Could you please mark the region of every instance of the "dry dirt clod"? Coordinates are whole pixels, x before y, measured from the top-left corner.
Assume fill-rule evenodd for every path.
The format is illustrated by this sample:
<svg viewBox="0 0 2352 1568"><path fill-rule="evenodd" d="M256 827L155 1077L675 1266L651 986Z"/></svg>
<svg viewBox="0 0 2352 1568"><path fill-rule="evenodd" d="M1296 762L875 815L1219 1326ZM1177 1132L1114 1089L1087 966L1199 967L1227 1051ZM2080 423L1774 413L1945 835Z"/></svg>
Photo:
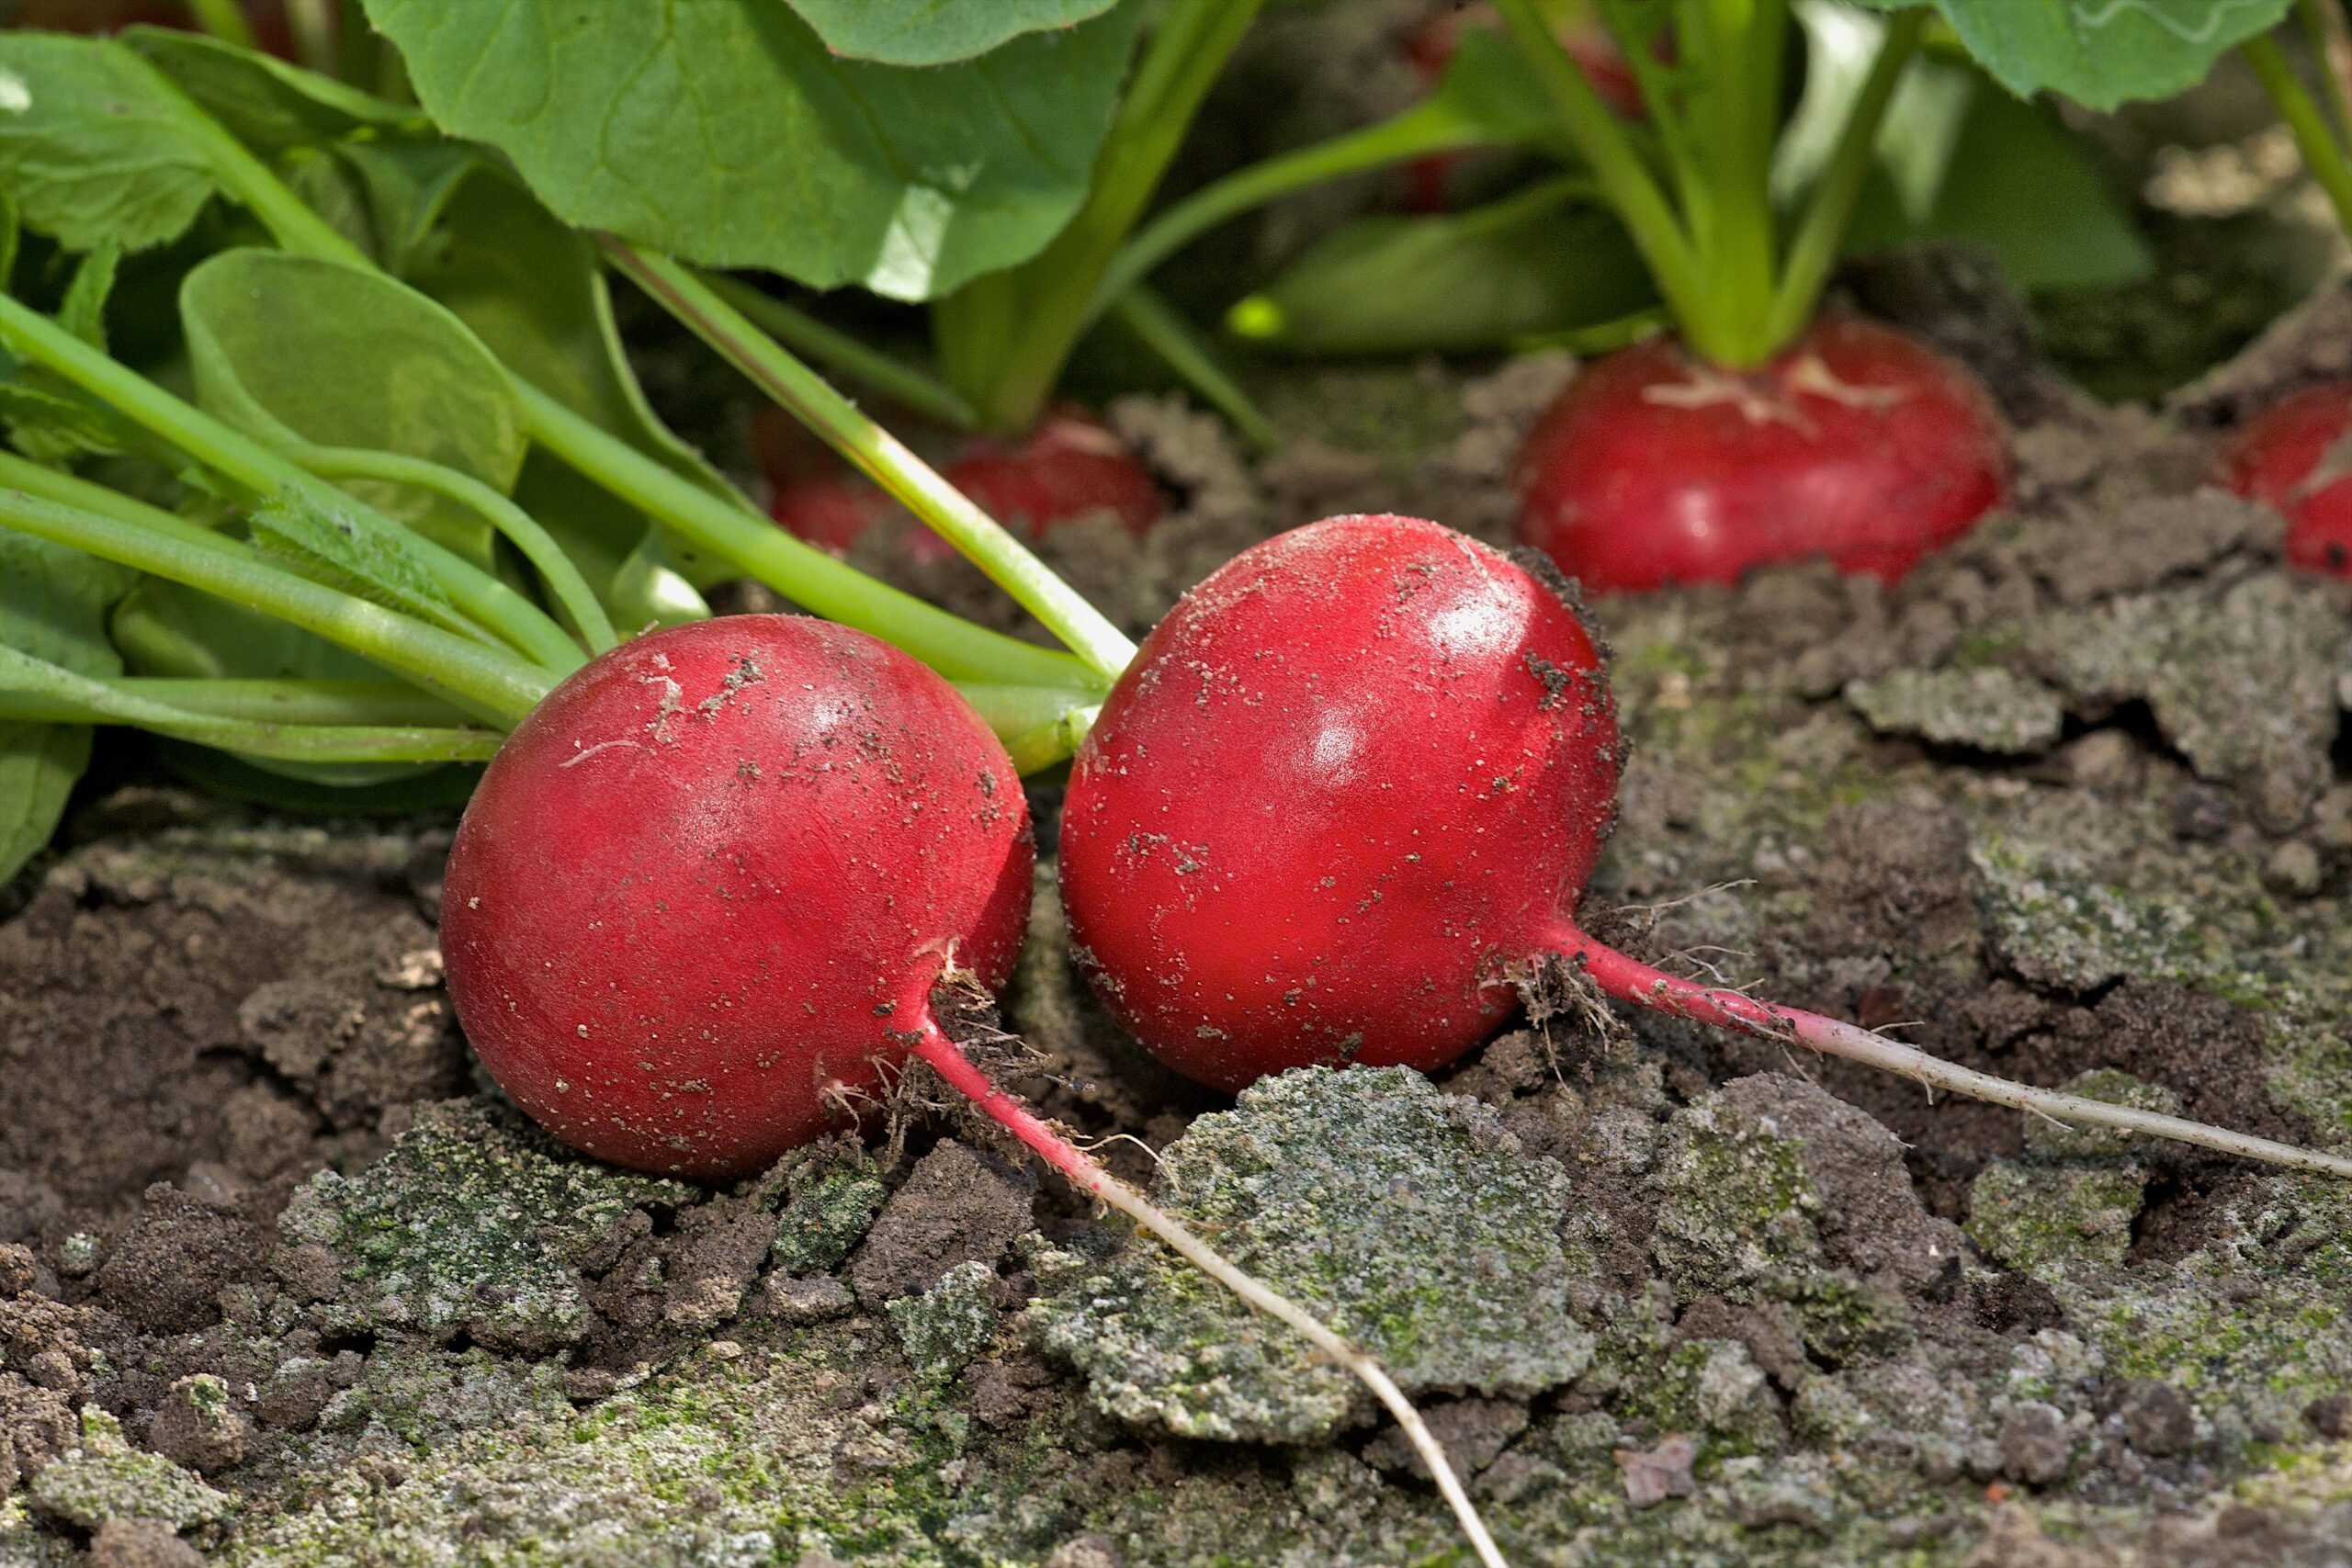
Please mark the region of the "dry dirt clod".
<svg viewBox="0 0 2352 1568"><path fill-rule="evenodd" d="M1021 1235L1035 1227L1035 1177L1001 1159L949 1138L924 1156L887 1204L849 1266L850 1281L860 1301L877 1307L909 1292L931 1289L955 1266L972 1261L993 1266Z"/></svg>

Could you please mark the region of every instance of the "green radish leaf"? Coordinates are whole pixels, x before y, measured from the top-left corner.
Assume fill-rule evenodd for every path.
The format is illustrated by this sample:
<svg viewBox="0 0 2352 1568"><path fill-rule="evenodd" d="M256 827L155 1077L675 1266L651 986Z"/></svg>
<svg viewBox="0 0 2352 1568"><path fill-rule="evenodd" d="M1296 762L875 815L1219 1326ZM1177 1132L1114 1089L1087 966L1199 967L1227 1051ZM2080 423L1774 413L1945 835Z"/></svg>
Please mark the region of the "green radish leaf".
<svg viewBox="0 0 2352 1568"><path fill-rule="evenodd" d="M1240 335L1299 353L1383 355L1419 352L1467 352L1508 346L1524 338L1611 321L1656 301L1646 268L1615 219L1589 206L1566 207L1571 191L1555 182L1481 209L1433 217L1383 215L1359 219L1322 239L1229 313L1227 326Z"/></svg>
<svg viewBox="0 0 2352 1568"><path fill-rule="evenodd" d="M14 199L26 224L79 253L110 242L133 252L165 243L186 231L215 191L215 180L205 148L190 136L186 113L167 84L139 54L113 40L40 33L0 32L0 187Z"/></svg>
<svg viewBox="0 0 2352 1568"><path fill-rule="evenodd" d="M287 563L304 575L345 592L464 635L467 626L427 565L414 553L411 535L365 525L358 514L290 489L275 492L245 513L255 549Z"/></svg>
<svg viewBox="0 0 2352 1568"><path fill-rule="evenodd" d="M249 148L267 161L291 149L337 141L359 132L430 131L429 123L418 109L378 97L272 56L202 34L149 26L135 26L118 35L123 43L151 63Z"/></svg>
<svg viewBox="0 0 2352 1568"><path fill-rule="evenodd" d="M606 230L701 264L772 268L818 288L855 282L893 299L925 299L1038 253L1080 207L1110 118L1142 8L1132 1L1069 29L1023 36L972 61L919 70L836 58L807 23L777 0L639 0L623 5L559 6L549 0L363 0L369 20L399 47L423 103L445 130L499 148L556 216L575 226Z"/></svg>
<svg viewBox="0 0 2352 1568"><path fill-rule="evenodd" d="M740 494L652 413L622 352L605 279L586 243L503 175L485 169L463 183L447 209L444 231L412 281L457 315L511 371L607 432L721 497L741 502ZM518 502L553 533L599 592L617 626L628 629L707 616L691 587L669 581L650 598L641 571L624 588L620 574L649 536L650 520L549 456L534 451L514 492ZM662 558L664 570L707 583L721 574L675 548Z"/></svg>
<svg viewBox="0 0 2352 1568"><path fill-rule="evenodd" d="M1848 251L1862 254L1917 239L1957 239L1992 250L2015 287L2029 292L2120 287L2146 278L2154 273L2154 255L2125 202L2091 163L2082 147L2048 107L2017 99L1985 83L1973 95L1954 137L1943 178L1924 215L1911 220L1893 199L1864 197L1848 239ZM2035 194L2030 204L2017 198L2027 188Z"/></svg>
<svg viewBox="0 0 2352 1568"><path fill-rule="evenodd" d="M2154 259L2128 205L2051 108L2015 98L1964 60L1929 56L1916 60L1897 88L1875 142L1876 164L1864 186L1844 243L1849 254L1870 254L1928 237L1962 240L1993 251L2014 285L2029 291L2120 286L2149 276ZM1826 165L1885 33L1883 20L1848 6L1801 0L1795 10L1809 46L1804 96L1774 155L1774 196L1785 203L1801 197ZM2017 199L2021 189L2035 193L2030 203Z"/></svg>
<svg viewBox="0 0 2352 1568"><path fill-rule="evenodd" d="M2279 22L2294 0L1866 0L1883 10L1931 3L1978 62L2008 90L2022 96L2049 89L2094 109L2110 109L2127 100L2168 98L2200 83L2222 53Z"/></svg>
<svg viewBox="0 0 2352 1568"><path fill-rule="evenodd" d="M120 672L120 662L104 635L106 605L128 587L130 573L78 552L21 535L0 535L0 645L82 674L107 676ZM11 876L49 840L88 758L90 730L83 726L0 723L0 880Z"/></svg>
<svg viewBox="0 0 2352 1568"><path fill-rule="evenodd" d="M364 197L369 219L369 250L385 270L405 280L425 262L447 209L469 175L483 166L480 153L469 146L444 140L422 141L356 140L334 145L332 154L352 173Z"/></svg>
<svg viewBox="0 0 2352 1568"><path fill-rule="evenodd" d="M372 269L273 251L240 247L211 257L187 275L179 298L199 406L273 446L362 447L428 459L508 493L518 479L528 443L523 412L499 363L457 316L424 295ZM377 481L351 480L351 492L483 566L494 562L494 530L474 512L429 492Z"/></svg>
<svg viewBox="0 0 2352 1568"><path fill-rule="evenodd" d="M842 57L903 66L938 65L981 54L1022 34L1069 27L1103 13L1115 0L786 0L832 52Z"/></svg>
<svg viewBox="0 0 2352 1568"><path fill-rule="evenodd" d="M1462 28L1454 51L1439 83L1423 103L1443 106L1464 123L1478 128L1497 145L1546 145L1568 161L1579 163L1544 90L1523 54L1500 35L1480 28Z"/></svg>
<svg viewBox="0 0 2352 1568"><path fill-rule="evenodd" d="M103 352L108 347L104 318L107 302L112 291L122 253L119 245L107 241L87 254L81 262L58 312L58 322L78 338Z"/></svg>

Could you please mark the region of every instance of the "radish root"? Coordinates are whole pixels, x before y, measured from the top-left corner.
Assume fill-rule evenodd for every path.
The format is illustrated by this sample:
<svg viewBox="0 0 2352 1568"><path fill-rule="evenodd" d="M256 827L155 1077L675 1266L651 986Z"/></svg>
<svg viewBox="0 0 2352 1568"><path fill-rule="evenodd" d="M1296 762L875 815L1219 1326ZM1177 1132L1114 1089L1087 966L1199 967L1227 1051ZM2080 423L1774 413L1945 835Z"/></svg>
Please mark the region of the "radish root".
<svg viewBox="0 0 2352 1568"><path fill-rule="evenodd" d="M2315 1151L2177 1117L2028 1086L1959 1066L1854 1024L1807 1011L1769 1004L1739 993L1675 976L1610 949L1569 926L1554 938L1559 953L1580 963L1600 990L1618 999L1697 1021L1863 1063L1963 1097L2007 1106L2061 1122L2166 1139L2301 1172L2352 1179L2352 1158Z"/></svg>
<svg viewBox="0 0 2352 1568"><path fill-rule="evenodd" d="M933 1019L924 1016L912 1048L914 1055L1068 1179L1107 1206L1120 1212L1252 1307L1290 1326L1364 1384L1391 1415L1429 1471L1486 1568L1509 1568L1443 1450L1414 1406L1377 1361L1309 1313L1217 1253L1179 1221L1088 1157L1019 1100L1004 1092L967 1058Z"/></svg>

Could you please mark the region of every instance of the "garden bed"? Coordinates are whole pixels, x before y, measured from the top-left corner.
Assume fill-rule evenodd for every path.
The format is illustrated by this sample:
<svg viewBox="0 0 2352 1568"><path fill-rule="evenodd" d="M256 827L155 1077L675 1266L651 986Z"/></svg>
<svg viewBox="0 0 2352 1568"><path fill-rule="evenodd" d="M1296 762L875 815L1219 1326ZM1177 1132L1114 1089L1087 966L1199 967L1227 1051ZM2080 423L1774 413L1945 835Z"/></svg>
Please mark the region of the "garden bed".
<svg viewBox="0 0 2352 1568"><path fill-rule="evenodd" d="M310 822L202 800L128 755L93 779L62 841L9 887L0 946L0 1563L187 1562L158 1514L225 1562L1397 1562L1458 1549L1437 1494L1355 1396L1008 1160L985 1127L906 1086L865 1146L819 1145L728 1191L613 1172L534 1134L473 1071L440 986L432 922L452 820ZM1037 1053L1020 1086L1139 1182L1162 1164L1229 1247L1373 1314L1507 1551L1520 1562L2334 1562L2352 1532L2352 1199L2341 1187L2061 1128L1841 1065L1590 1006L1570 976L1532 976L1539 1013L1428 1087L1404 1073L1292 1076L1231 1102L1177 1081L1126 1042L1074 977L1049 874L1004 1019ZM1654 960L1884 1029L1966 1065L2303 1144L2352 1140L2352 784L2341 737L2352 589L2284 570L2269 513L2196 490L2219 418L2327 363L2350 307L2330 295L2156 414L2094 403L2034 356L2018 309L1957 259L1928 256L1857 278L1860 300L1936 340L1984 375L2018 429L2017 507L1891 591L1809 568L1597 606L1632 747L1618 828L1586 908L1600 934ZM1182 508L1141 544L1106 522L1057 531L1047 558L1130 631L1234 551L1295 523L1356 509L1416 513L1507 544L1509 456L1570 364L1543 355L1485 368L1304 369L1261 389L1290 444L1257 464L1182 403L1132 397L1109 410ZM977 617L1003 614L964 568L912 569L877 535L865 563ZM1049 852L1055 787L1033 796Z"/></svg>

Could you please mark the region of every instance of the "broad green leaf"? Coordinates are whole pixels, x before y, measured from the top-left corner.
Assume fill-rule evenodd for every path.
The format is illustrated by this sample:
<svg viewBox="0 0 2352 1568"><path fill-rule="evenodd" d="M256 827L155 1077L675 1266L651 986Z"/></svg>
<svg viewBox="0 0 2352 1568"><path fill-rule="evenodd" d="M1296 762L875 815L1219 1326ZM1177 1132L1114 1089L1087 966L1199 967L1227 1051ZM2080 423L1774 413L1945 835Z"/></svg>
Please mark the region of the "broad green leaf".
<svg viewBox="0 0 2352 1568"><path fill-rule="evenodd" d="M369 20L398 45L424 105L447 131L498 147L555 214L572 225L605 230L706 265L769 267L818 288L855 282L892 298L922 300L1036 254L1080 206L1113 109L1141 8L1131 2L1069 29L1023 36L970 62L918 70L835 58L806 23L777 0L650 0L584 6L551 0L363 0Z"/></svg>
<svg viewBox="0 0 2352 1568"><path fill-rule="evenodd" d="M1952 143L1945 175L1924 216L1905 222L1894 200L1865 201L1849 238L1848 250L1860 254L1914 239L1956 239L1984 246L1996 255L2013 285L2029 292L2120 287L2150 276L2154 256L2129 209L2051 110L1985 85L1974 92ZM2030 203L2018 199L2024 189L2034 193Z"/></svg>
<svg viewBox="0 0 2352 1568"><path fill-rule="evenodd" d="M192 270L181 288L182 314L199 405L259 439L277 445L362 447L424 458L511 492L528 446L523 413L499 363L460 320L425 296L372 269L267 250L240 248L217 254ZM493 533L487 523L468 509L410 488L353 479L351 491L481 565L494 561Z"/></svg>
<svg viewBox="0 0 2352 1568"><path fill-rule="evenodd" d="M399 531L366 526L346 499L335 496L336 504L322 504L303 492L288 489L274 494L250 508L246 514L254 547L317 581L388 608L463 633L464 622L424 561L413 552L413 536Z"/></svg>
<svg viewBox="0 0 2352 1568"><path fill-rule="evenodd" d="M1931 3L1979 63L2012 93L2022 96L2052 90L2095 109L2109 109L2127 100L2166 98L2199 84L2223 52L2279 22L2293 0L1867 0L1885 10Z"/></svg>
<svg viewBox="0 0 2352 1568"><path fill-rule="evenodd" d="M369 218L369 249L382 268L405 280L428 258L444 212L469 175L481 167L481 155L470 146L442 139L427 141L357 140L334 144L331 152L354 175L364 196Z"/></svg>
<svg viewBox="0 0 2352 1568"><path fill-rule="evenodd" d="M1021 34L1068 27L1107 11L1114 0L786 0L832 52L844 57L903 66L937 65L983 53Z"/></svg>
<svg viewBox="0 0 2352 1568"><path fill-rule="evenodd" d="M359 131L381 132L401 129L428 130L424 117L416 108L391 103L272 56L198 33L140 25L119 34L123 43L147 60L253 151L268 160L290 149L338 141Z"/></svg>
<svg viewBox="0 0 2352 1568"><path fill-rule="evenodd" d="M421 110L377 97L282 60L200 34L136 26L119 36L248 148L279 167L304 199L397 276L405 276L419 246L457 183L479 159L472 150L440 138Z"/></svg>
<svg viewBox="0 0 2352 1568"><path fill-rule="evenodd" d="M122 253L119 246L109 241L92 250L79 264L57 314L60 324L85 343L104 352L107 347L105 319L106 305L112 292Z"/></svg>
<svg viewBox="0 0 2352 1568"><path fill-rule="evenodd" d="M0 644L85 675L119 674L121 666L103 632L107 604L124 591L129 576L119 569L42 540L11 533L0 535ZM81 726L0 723L0 880L12 876L52 835L73 786L87 762L90 730Z"/></svg>
<svg viewBox="0 0 2352 1568"><path fill-rule="evenodd" d="M1898 87L1875 140L1875 162L1845 238L1848 254L1869 254L1928 237L1962 240L1992 251L2015 286L2030 291L2120 286L2149 276L2154 261L2129 207L2049 107L2025 102L1999 89L1981 70L1964 61L1929 56L1916 60ZM1828 159L1886 30L1881 18L1847 6L1804 0L1795 7L1809 46L1804 97L1774 155L1775 197L1790 203L1804 195Z"/></svg>
<svg viewBox="0 0 2352 1568"><path fill-rule="evenodd" d="M0 32L0 186L16 201L24 223L75 252L111 243L131 252L167 243L186 231L214 192L215 181L205 150L189 135L186 112L168 85L139 54L112 40L39 33Z"/></svg>
<svg viewBox="0 0 2352 1568"><path fill-rule="evenodd" d="M730 486L662 423L648 406L621 349L606 284L586 243L503 175L486 170L465 181L447 208L445 233L413 281L458 317L507 368L616 436L721 497L740 499ZM533 452L514 491L518 502L557 536L603 597L617 626L633 630L648 623L704 618L689 611L699 600L685 584L639 571L624 586L620 574L648 536L650 520L543 453ZM706 581L717 575L707 565L664 557L663 570Z"/></svg>
<svg viewBox="0 0 2352 1568"><path fill-rule="evenodd" d="M1521 339L1612 321L1656 302L1646 269L1614 218L1590 207L1566 207L1563 197L1541 188L1468 212L1430 217L1377 216L1356 220L1317 243L1229 314L1229 325L1241 334L1295 352L1358 355L1476 351L1507 346Z"/></svg>

